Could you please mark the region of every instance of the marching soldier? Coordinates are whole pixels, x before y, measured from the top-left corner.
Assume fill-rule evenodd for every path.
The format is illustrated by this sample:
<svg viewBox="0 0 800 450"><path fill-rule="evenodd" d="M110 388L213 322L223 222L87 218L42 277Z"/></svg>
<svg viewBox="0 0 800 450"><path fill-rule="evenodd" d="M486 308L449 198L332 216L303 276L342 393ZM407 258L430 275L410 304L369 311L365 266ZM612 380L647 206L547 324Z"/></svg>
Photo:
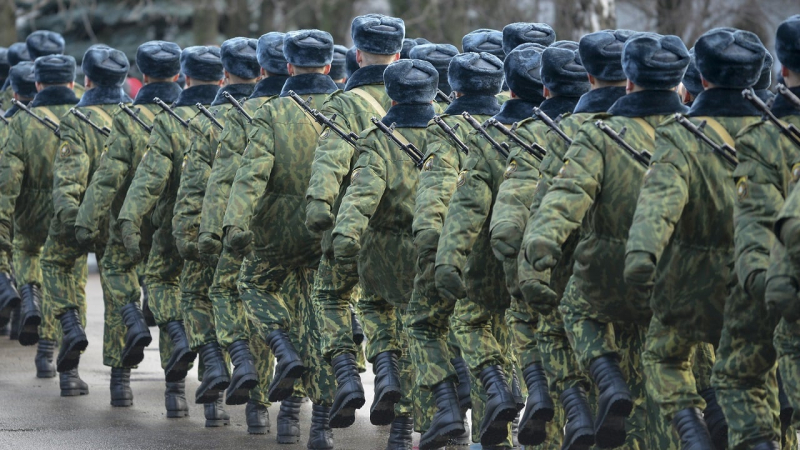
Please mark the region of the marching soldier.
<svg viewBox="0 0 800 450"><path fill-rule="evenodd" d="M8 47L7 52L7 58L10 69L12 68L21 62L31 61L26 44L22 42L17 42ZM4 107L7 113L10 108L11 110L10 104L14 94L14 92L10 84L10 77L8 77L0 89L0 103L7 106Z"/></svg>
<svg viewBox="0 0 800 450"><path fill-rule="evenodd" d="M422 44L412 48L409 54L410 59L418 59L426 61L430 63L436 68L439 75L439 84L437 89L448 98L442 98L441 94L437 94L435 101L435 106L438 112L444 111L448 106L449 96L452 90L448 82L448 71L450 62L459 52L455 46L448 44Z"/></svg>
<svg viewBox="0 0 800 450"><path fill-rule="evenodd" d="M30 61L34 61L41 56L54 55L60 55L64 53L65 45L65 41L62 35L51 31L43 30L37 30L27 36L25 44ZM79 100L85 92L85 88L78 83L75 83L74 91Z"/></svg>
<svg viewBox="0 0 800 450"><path fill-rule="evenodd" d="M342 45L334 45L334 57L331 66L331 70L329 75L334 81L339 89L344 89L347 77L346 67L348 48Z"/></svg>

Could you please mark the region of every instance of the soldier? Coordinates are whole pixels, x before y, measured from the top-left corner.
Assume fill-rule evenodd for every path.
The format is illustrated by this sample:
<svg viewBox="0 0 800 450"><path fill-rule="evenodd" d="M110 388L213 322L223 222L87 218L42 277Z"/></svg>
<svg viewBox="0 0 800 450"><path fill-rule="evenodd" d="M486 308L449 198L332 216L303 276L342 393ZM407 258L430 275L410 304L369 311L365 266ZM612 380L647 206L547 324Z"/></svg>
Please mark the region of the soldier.
<svg viewBox="0 0 800 450"><path fill-rule="evenodd" d="M551 26L545 23L534 23L519 22L506 25L502 31L502 45L503 51L506 56L512 51L523 44L532 43L538 44L547 47L554 43L556 39L556 35Z"/></svg>
<svg viewBox="0 0 800 450"><path fill-rule="evenodd" d="M101 233L101 227L109 220L108 239L101 263L103 269L103 286L108 295L116 297L115 303L124 305L120 310L123 322L134 324L125 335L125 342L150 336L142 330L135 330L143 324L137 319L141 313L138 303L140 295L140 285L137 273L137 262L127 254L117 222L119 212L136 170L146 149L151 130L144 128L152 125L156 114L161 110L154 102L155 97L172 104L182 91L174 82L180 69L180 47L174 43L162 41L150 41L139 46L136 56L136 64L144 76L144 84L133 103L133 108L144 126L122 111L118 111L113 117L113 133L106 142L106 154L87 189L76 220L76 239L87 249L94 245ZM188 414L183 384L178 382L167 382L165 397L169 417L178 416L182 417ZM171 353L169 335L162 329L159 337L162 366L168 362ZM147 220L143 225L144 249L149 251L154 229ZM121 398L111 404L115 406L128 406L133 402L128 398ZM108 363L113 364L115 359L131 359L132 354L125 358L121 355L114 355ZM132 364L123 361L127 372ZM135 355L139 360L143 355Z"/></svg>
<svg viewBox="0 0 800 450"><path fill-rule="evenodd" d="M27 61L31 61L25 42L17 42L8 47L7 54L7 58L10 68L12 68L21 62ZM10 77L5 79L4 83L0 89L0 102L4 105L9 105L14 93L10 83ZM9 106L5 106L6 112L12 107Z"/></svg>
<svg viewBox="0 0 800 450"><path fill-rule="evenodd" d="M506 54L503 47L503 32L496 30L482 28L471 32L465 35L462 39L462 51L465 53L477 53L486 52L491 54L503 61ZM508 86L504 83L502 91L497 97L501 104L509 99Z"/></svg>
<svg viewBox="0 0 800 450"><path fill-rule="evenodd" d="M351 78L355 72L360 68L358 63L356 54L358 49L354 46L347 50L346 59L346 69L347 79Z"/></svg>
<svg viewBox="0 0 800 450"><path fill-rule="evenodd" d="M233 184L223 224L225 232L223 243L228 250L245 256L239 280L239 291L256 328L270 347L277 360L275 372L268 392L269 401L283 401L293 394L295 380L302 379L305 390L313 402L312 422L307 446L311 449L333 449L333 436L329 425L330 405L333 399L334 380L331 368L322 362L316 312L310 300L310 289L320 255L319 236L303 228L304 217L303 198L307 187L302 180L308 180L314 146L322 129L310 115L289 96L290 91L297 95L309 97L309 108L319 107L326 95L336 91L336 85L328 75L333 57L333 40L329 33L317 30L301 30L285 34L283 49L290 77L286 82L280 97L265 102L256 113L242 161ZM301 344L297 350L289 338L288 330L299 328ZM282 290L288 285L292 287L290 291Z"/></svg>
<svg viewBox="0 0 800 450"><path fill-rule="evenodd" d="M333 231L333 248L336 264L341 265L343 271L357 271L364 288L364 294L385 317L387 327L403 319L414 281L404 269L413 264L413 246L410 234L414 201L418 182L416 162L406 155L379 128L369 128L362 133L359 140L359 157L352 174L352 183L342 201L336 225ZM392 133L401 142L425 148L426 126L434 114L433 102L438 84L438 73L432 64L421 60L412 59L393 63L388 66L384 75L386 90L394 104L380 121L385 125L398 127ZM393 421L387 449L396 450L410 448L413 418L400 412ZM457 405L457 395L451 381L444 391L436 397L446 405ZM397 380L404 392L410 392L414 375ZM400 346L405 346L401 327L397 327L393 338ZM460 415L456 413L457 427L462 427ZM378 305L374 298L379 298L383 305ZM456 427L455 432L464 432ZM372 230L366 234L367 226Z"/></svg>
<svg viewBox="0 0 800 450"><path fill-rule="evenodd" d="M170 111L161 111L155 117L146 152L137 168L118 216L117 223L127 252L133 262L142 258L141 234L142 224L148 214L155 230L146 270L146 282L150 295L150 305L159 328L165 330L171 342L172 352L164 368L166 382L182 382L196 356L190 347L184 327L180 304L179 278L183 264L172 234L172 216L185 154L195 136L194 132L187 129L191 120L198 114L195 104L210 105L216 96L223 77L223 69L218 48L201 46L185 48L181 54L181 71L186 77L186 89L181 92ZM229 423L229 418L222 405L221 390L216 390L217 397L205 403L206 427L218 427ZM168 404L168 415L175 417L186 416L182 407L172 408ZM218 377L204 377L203 391L211 383L219 382Z"/></svg>
<svg viewBox="0 0 800 450"><path fill-rule="evenodd" d="M424 60L431 63L437 70L439 77L439 84L437 89L447 96L451 95L452 89L448 82L448 71L450 62L459 52L455 46L448 44L420 44L411 49L409 58ZM436 102L437 109L444 111L448 105L447 99L442 98L437 93Z"/></svg>
<svg viewBox="0 0 800 450"><path fill-rule="evenodd" d="M273 368L273 357L259 333L250 333L247 316L238 292L237 281L242 261L240 256L223 248L222 242L223 230L222 224L233 181L241 162L241 154L247 145L247 138L251 123L238 111L231 108L226 111L224 117L225 128L220 136L219 143L208 180L201 213L198 242L198 251L203 258L212 263L218 260L209 294L214 310L214 315L221 319L215 321L217 339L221 347L228 348L237 341L245 341L249 338L259 382L257 387L252 390L247 404L248 432L252 434L263 434L269 431L269 418L267 409L271 404L267 394ZM272 32L260 37L257 43L257 57L262 78L256 85L253 93L241 106L252 117L261 105L273 97L279 95L288 75L283 49L284 33ZM299 416L293 416L294 409L289 407L292 402L286 401L281 403L281 413L278 417L278 441L299 439Z"/></svg>
<svg viewBox="0 0 800 450"><path fill-rule="evenodd" d="M685 447L712 449L713 444L702 414L707 402L698 393L690 367L692 353L697 343L720 343L721 369L726 363L724 358L732 353L732 341L736 335L726 334L722 341L723 315L728 289L734 280L731 270L734 259L734 184L729 182L734 168L724 157L699 140L675 119L670 118L657 128L653 156L643 183L627 241L624 277L628 284L644 291L652 289L650 305L653 312L642 357L644 363L648 394L655 399L662 415L671 420ZM696 63L705 89L694 101L687 117L706 122L705 133L715 143L733 145L733 137L742 129L759 121L758 111L741 96L741 89L752 86L759 79L766 51L755 34L731 29L716 29L701 35L695 46ZM758 417L771 424L771 417L748 413L746 423L731 421L732 448L738 448L746 431L758 428ZM730 391L720 390L719 400L729 419L737 417L739 412ZM729 300L733 306L744 295L735 289ZM716 447L725 447L728 438L720 436ZM747 448L753 448L758 441L747 439ZM748 299L746 303L762 306L763 302L753 302Z"/></svg>
<svg viewBox="0 0 800 450"><path fill-rule="evenodd" d="M42 316L40 311L42 278L39 262L52 214L52 167L59 142L58 135L26 113L20 112L8 126L8 135L0 153L0 246L4 253L0 267L0 272L11 273L9 259L13 255L14 271L22 300L22 322L20 338L23 345L34 345L38 339L38 351L35 359L38 378L53 378L56 374L53 358L57 329L53 320L42 321ZM36 88L39 92L29 106L32 111L41 117L47 117L57 125L60 117L78 101L71 89L75 74L75 59L67 56L47 56L40 59L33 65ZM75 270L78 277L86 268L86 259L76 261ZM85 310L85 298L80 304ZM12 226L15 231L12 239Z"/></svg>
<svg viewBox="0 0 800 450"><path fill-rule="evenodd" d="M84 291L86 279L75 278L74 268L77 261L86 256L87 251L78 244L75 235L75 222L83 195L100 163L105 135L73 114L67 113L60 120L61 143L53 167L53 197L54 213L42 255L41 263L45 296L42 305L44 315L60 320L62 331L61 346L57 361L57 371L62 374L62 393L78 391L82 395L88 394L88 388L77 387L77 370L81 353L89 345L82 324L86 322L77 293ZM82 63L87 91L75 109L88 117L98 127L111 127L111 117L120 102L130 101L120 90L129 70L129 63L124 53L103 45L96 45L89 48L84 55ZM104 285L104 364L112 367L110 388L112 404L118 400L132 398L129 375L120 356L126 354L143 355L140 350L149 343L149 332L144 325L145 338L133 340L131 348L125 341L126 324L121 320L119 310L124 304L117 303ZM93 249L102 262L105 239L99 239ZM134 365L141 361L140 357L129 364Z"/></svg>
<svg viewBox="0 0 800 450"><path fill-rule="evenodd" d="M688 51L678 37L643 33L627 39L622 55L623 68L628 79L627 88L630 93L616 101L607 114L594 116L591 122L582 125L565 157L565 162L543 198L536 214L529 221L523 241L526 261L538 272L554 267L561 256L561 249L568 237L586 219L586 226L574 253L576 260L575 269L560 306L567 332L581 366L589 371L599 390L594 439L599 447L618 447L626 441L625 419L631 412L635 401L644 402L643 385L635 367L631 368L627 381L620 368L621 351L613 337L629 333L630 361L636 361L642 345L643 329L650 317L646 294L625 286L619 272L623 257L623 246L634 208L634 201L644 169L643 165L624 149L595 126L594 118L605 120L606 126L616 129L627 127L626 141L634 148L652 148L652 129L669 114L686 111L672 89L679 84L690 59ZM572 401L585 403L585 398L577 396ZM631 393L628 382L632 383L636 396ZM636 416L638 422L647 418Z"/></svg>
<svg viewBox="0 0 800 450"><path fill-rule="evenodd" d="M329 75L334 81L339 89L344 89L347 77L346 67L348 48L342 45L334 45L334 57L331 66L331 70Z"/></svg>
<svg viewBox="0 0 800 450"><path fill-rule="evenodd" d="M26 39L25 45L27 49L30 60L33 61L42 56L53 55L60 55L64 53L65 45L65 41L62 35L51 31L43 30L37 30L28 35ZM85 88L79 84L75 83L74 91L79 100L85 92Z"/></svg>
<svg viewBox="0 0 800 450"><path fill-rule="evenodd" d="M358 277L333 264L330 233L324 233L322 240L322 254L313 288L312 300L322 319L321 328L323 356L333 366L337 381L337 389L331 410L331 427L353 424L356 410L364 405L365 398L356 363L357 348L353 338L353 316L350 307ZM388 64L398 59L406 27L401 19L375 14L355 17L350 28L360 68L348 80L345 90L332 94L320 108L321 113L334 120L338 127L359 134L370 126L370 117L383 116L392 103L384 89L383 74ZM358 154L356 149L336 134L329 131L320 136L311 171L307 195L305 226L313 233L326 232L332 228L340 199L350 182L349 174ZM372 363L376 376L375 389L376 393L370 416L371 424L388 425L394 418L394 407L397 397L384 399L383 393L395 392L400 387L393 382L397 379L396 353L403 351L393 342L379 339L378 331L391 328L381 323L380 317L364 314L364 330L368 336L367 359Z"/></svg>
<svg viewBox="0 0 800 450"><path fill-rule="evenodd" d="M681 85L678 90L683 102L687 107L691 107L694 100L704 89L702 85L701 77L698 68L697 70L695 51L694 46L690 51L691 61L686 71Z"/></svg>

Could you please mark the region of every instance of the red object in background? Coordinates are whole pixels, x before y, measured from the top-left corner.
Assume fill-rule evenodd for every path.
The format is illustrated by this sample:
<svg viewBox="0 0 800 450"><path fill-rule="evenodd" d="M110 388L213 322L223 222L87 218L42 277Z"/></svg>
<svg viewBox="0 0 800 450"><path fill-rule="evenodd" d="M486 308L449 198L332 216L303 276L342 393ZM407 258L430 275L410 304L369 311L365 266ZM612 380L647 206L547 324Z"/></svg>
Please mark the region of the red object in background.
<svg viewBox="0 0 800 450"><path fill-rule="evenodd" d="M127 77L127 82L129 89L129 96L134 99L143 85L139 79Z"/></svg>

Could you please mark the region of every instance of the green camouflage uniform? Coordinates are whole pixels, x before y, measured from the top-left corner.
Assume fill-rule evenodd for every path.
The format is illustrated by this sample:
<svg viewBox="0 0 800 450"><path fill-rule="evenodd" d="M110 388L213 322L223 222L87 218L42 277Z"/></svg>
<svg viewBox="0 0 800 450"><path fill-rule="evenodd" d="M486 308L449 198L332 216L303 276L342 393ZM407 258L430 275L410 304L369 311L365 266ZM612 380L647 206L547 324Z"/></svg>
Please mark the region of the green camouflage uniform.
<svg viewBox="0 0 800 450"><path fill-rule="evenodd" d="M302 341L297 349L307 369L303 376L303 385L307 394L316 405L328 405L332 403L335 384L331 367L323 362L319 347L320 338L316 312L309 296L320 254L319 235L307 231L304 225L305 218L304 197L310 175L312 154L321 129L290 97L279 97L264 103L256 112L241 163L232 186L223 226L227 233L233 227L254 232L251 252L245 256L239 280L241 297L259 334L265 337L278 328L288 332L297 328ZM327 94L336 89L331 79L323 74L306 74L292 77L285 82L284 91L293 90L300 96L310 96L311 107L318 107Z"/></svg>
<svg viewBox="0 0 800 450"><path fill-rule="evenodd" d="M46 239L53 212L52 194L53 178L53 162L60 144L58 137L26 113L17 111L8 125L3 125L3 138L0 151L0 221L2 232L0 239L4 246L13 248L13 272L19 287L32 283L42 287L42 273L40 265L41 252ZM78 101L72 91L62 87L50 87L40 93L37 101L30 104L31 111L43 118L47 117L56 122ZM45 315L39 330L40 339L56 342L60 337L60 325L54 316ZM76 260L73 277L81 287L86 283L86 257ZM12 273L10 259L11 255L3 251L0 260L0 272ZM76 299L83 318L86 308L85 295L82 289L76 289Z"/></svg>
<svg viewBox="0 0 800 450"><path fill-rule="evenodd" d="M43 316L58 317L70 309L80 309L77 293L84 289L75 277L75 263L86 256L87 250L79 245L75 238L75 222L86 190L105 155L105 137L89 125L68 112L61 118L60 129L62 141L53 165L53 197L54 213L41 262L45 295L43 302ZM100 235L93 249L99 258L104 304L104 321L103 364L112 367L122 367L122 354L126 329L119 310L127 304L127 300L113 297L102 262L109 224L107 215L99 225ZM103 103L85 107L80 102L76 109L84 113L99 127L112 127L112 115L119 110L119 88L97 87L87 92L82 101L90 105L97 102Z"/></svg>

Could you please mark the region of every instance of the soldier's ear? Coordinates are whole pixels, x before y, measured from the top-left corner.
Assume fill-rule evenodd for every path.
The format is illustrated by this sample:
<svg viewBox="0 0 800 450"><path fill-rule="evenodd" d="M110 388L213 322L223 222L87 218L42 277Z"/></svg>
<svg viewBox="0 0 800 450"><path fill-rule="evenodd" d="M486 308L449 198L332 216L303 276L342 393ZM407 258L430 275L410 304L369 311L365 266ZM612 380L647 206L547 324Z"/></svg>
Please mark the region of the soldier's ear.
<svg viewBox="0 0 800 450"><path fill-rule="evenodd" d="M328 75L331 69L331 65L329 64L324 67L323 72L326 75Z"/></svg>
<svg viewBox="0 0 800 450"><path fill-rule="evenodd" d="M788 77L790 73L789 69L786 67L782 65L780 73L781 75L784 79Z"/></svg>

